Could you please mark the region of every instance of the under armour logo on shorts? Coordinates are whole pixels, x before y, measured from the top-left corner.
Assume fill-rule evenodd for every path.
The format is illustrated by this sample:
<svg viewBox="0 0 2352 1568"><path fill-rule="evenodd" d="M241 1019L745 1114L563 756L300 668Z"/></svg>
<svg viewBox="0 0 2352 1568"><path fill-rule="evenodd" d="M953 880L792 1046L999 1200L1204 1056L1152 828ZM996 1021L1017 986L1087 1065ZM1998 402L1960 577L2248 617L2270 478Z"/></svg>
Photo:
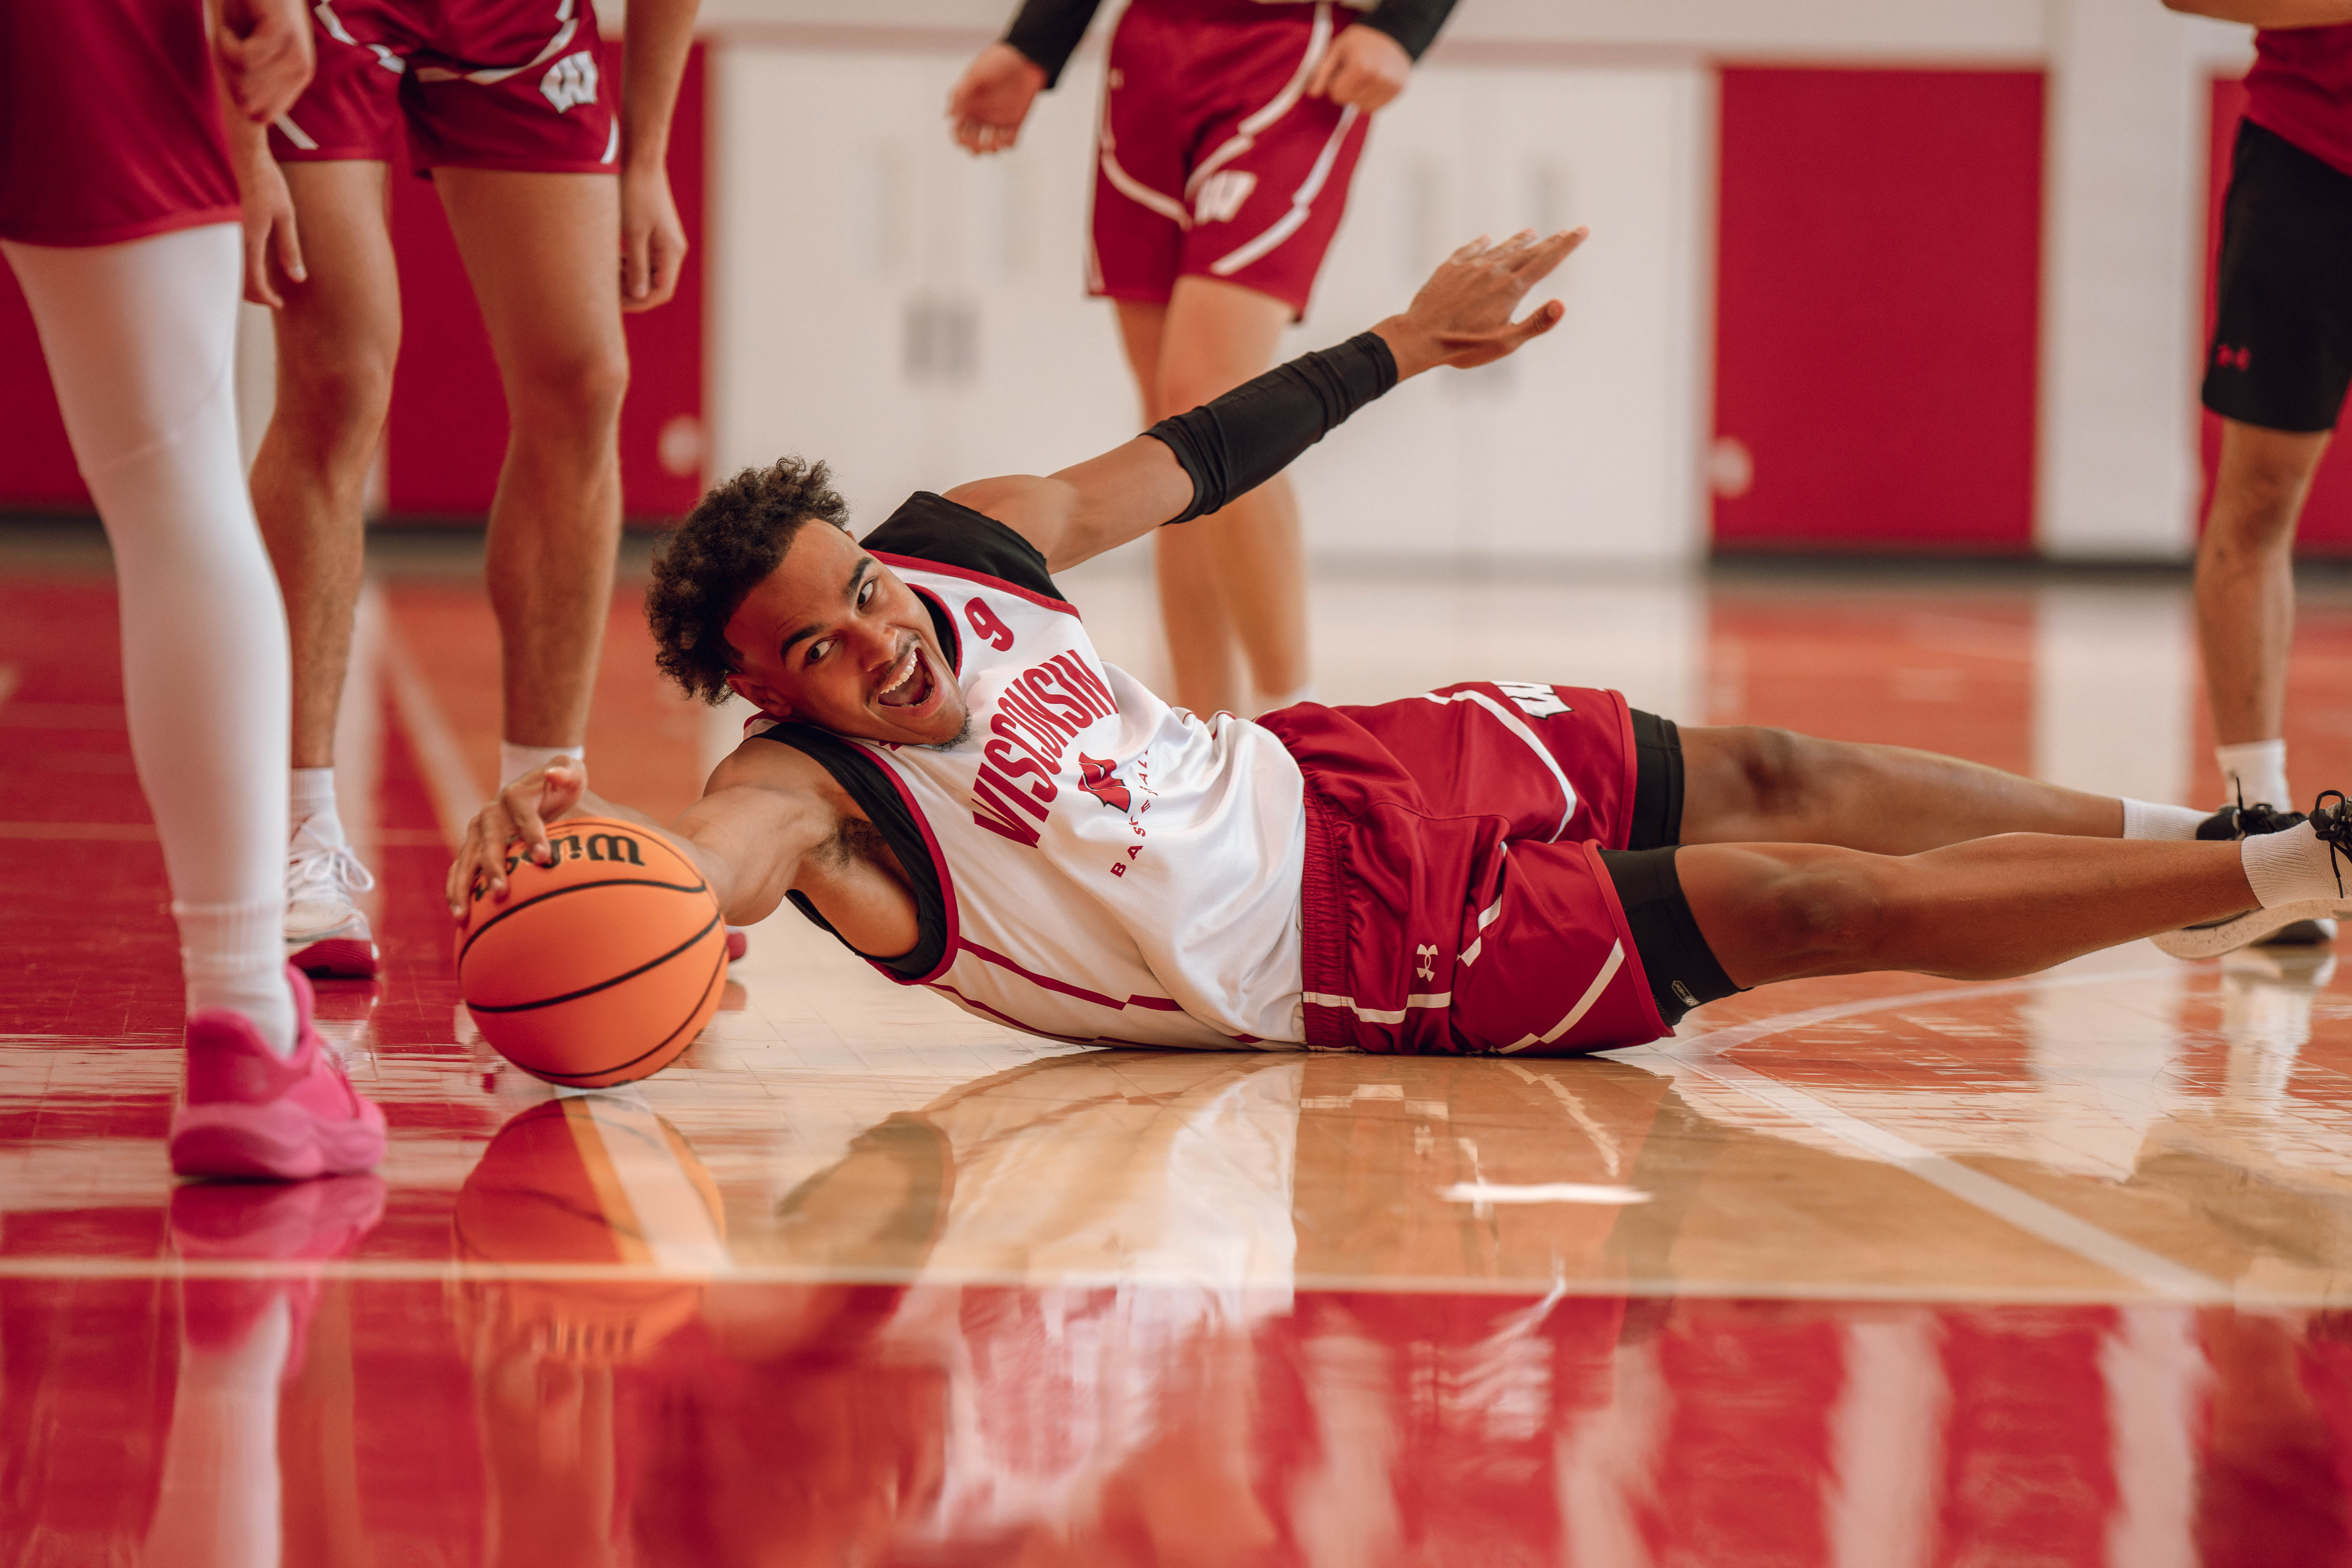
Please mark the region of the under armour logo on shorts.
<svg viewBox="0 0 2352 1568"><path fill-rule="evenodd" d="M560 113L574 107L593 103L596 100L598 79L597 67L592 51L583 50L557 60L550 67L541 82L541 91Z"/></svg>
<svg viewBox="0 0 2352 1568"><path fill-rule="evenodd" d="M2214 358L2218 368L2233 368L2243 371L2250 369L2251 348L2242 346L2234 349L2225 345L2216 345Z"/></svg>
<svg viewBox="0 0 2352 1568"><path fill-rule="evenodd" d="M1498 690L1529 718L1541 719L1574 711L1570 706L1560 700L1552 687L1542 683L1502 681L1496 683Z"/></svg>
<svg viewBox="0 0 2352 1568"><path fill-rule="evenodd" d="M1417 945L1414 951L1420 962L1414 972L1423 980L1433 980L1435 972L1433 963L1440 950L1435 945Z"/></svg>
<svg viewBox="0 0 2352 1568"><path fill-rule="evenodd" d="M1201 223L1229 221L1238 214L1255 189L1257 177L1250 172L1227 170L1214 174L1202 183L1195 197L1194 211L1195 221Z"/></svg>

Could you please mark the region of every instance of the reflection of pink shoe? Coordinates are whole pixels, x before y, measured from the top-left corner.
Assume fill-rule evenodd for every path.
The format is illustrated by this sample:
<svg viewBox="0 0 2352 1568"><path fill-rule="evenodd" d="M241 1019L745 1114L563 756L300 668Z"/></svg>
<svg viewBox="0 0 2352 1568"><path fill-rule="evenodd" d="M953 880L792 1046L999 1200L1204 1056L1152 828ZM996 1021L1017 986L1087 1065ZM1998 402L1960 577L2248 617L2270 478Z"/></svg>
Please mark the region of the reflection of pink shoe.
<svg viewBox="0 0 2352 1568"><path fill-rule="evenodd" d="M348 1256L382 1216L386 1189L380 1177L364 1173L281 1187L200 1183L180 1186L173 1194L169 1213L172 1238L181 1259L197 1262L303 1263L330 1261ZM208 1350L235 1350L271 1302L284 1295L293 1307L295 1347L287 1361L289 1374L301 1363L300 1342L320 1287L316 1273L297 1269L281 1273L259 1272L248 1279L193 1278L183 1283L184 1321L191 1343Z"/></svg>
<svg viewBox="0 0 2352 1568"><path fill-rule="evenodd" d="M289 1059L271 1052L246 1016L226 1009L208 1008L191 1016L186 1025L186 1081L183 1102L173 1118L169 1147L173 1168L186 1175L291 1180L369 1170L381 1161L385 1148L385 1125L382 1110L354 1091L311 1024L313 994L306 977L289 966L288 973L297 1006L297 1048Z"/></svg>

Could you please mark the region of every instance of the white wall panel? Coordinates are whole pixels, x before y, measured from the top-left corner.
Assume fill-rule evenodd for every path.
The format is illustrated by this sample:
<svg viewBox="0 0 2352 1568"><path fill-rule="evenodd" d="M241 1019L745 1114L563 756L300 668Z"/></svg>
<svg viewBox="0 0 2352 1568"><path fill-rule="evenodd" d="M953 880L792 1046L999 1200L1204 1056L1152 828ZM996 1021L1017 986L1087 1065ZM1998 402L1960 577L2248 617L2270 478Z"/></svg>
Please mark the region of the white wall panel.
<svg viewBox="0 0 2352 1568"><path fill-rule="evenodd" d="M884 52L735 44L717 50L711 366L718 472L794 452L827 457L866 524L910 491L999 472L1048 470L1117 443L1138 424L1108 305L1083 298L1081 278L1098 68L1083 57L1038 110L1016 154L976 163L948 144L940 108L961 56L946 48ZM1297 466L1312 551L1342 557L1679 561L1697 549L1696 474L1706 79L1696 68L1515 69L1429 67L1399 106L1381 117L1309 321L1292 335L1294 350L1335 341L1402 307L1436 258L1478 231L1586 221L1596 237L1559 279L1569 319L1516 363L1478 373L1438 372L1345 428Z"/></svg>

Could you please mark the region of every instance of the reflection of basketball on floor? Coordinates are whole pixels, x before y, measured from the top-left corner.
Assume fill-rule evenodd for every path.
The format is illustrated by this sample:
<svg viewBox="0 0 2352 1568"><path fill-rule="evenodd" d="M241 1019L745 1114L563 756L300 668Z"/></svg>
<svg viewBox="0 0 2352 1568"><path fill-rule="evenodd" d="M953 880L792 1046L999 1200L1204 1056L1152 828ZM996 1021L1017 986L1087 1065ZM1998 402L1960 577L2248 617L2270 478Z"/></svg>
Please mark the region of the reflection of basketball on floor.
<svg viewBox="0 0 2352 1568"><path fill-rule="evenodd" d="M582 816L558 823L549 834L556 857L547 867L520 858L520 845L509 847L508 897L496 900L477 886L457 951L461 993L484 1037L515 1066L548 1081L577 1087L603 1087L645 1078L673 1060L713 1016L723 989L727 961L725 927L715 899L696 868L656 834L627 822Z"/></svg>
<svg viewBox="0 0 2352 1568"><path fill-rule="evenodd" d="M461 1318L475 1331L488 1331L485 1346L522 1349L574 1363L618 1364L635 1361L694 1316L709 1277L729 1268L723 1205L713 1180L682 1134L630 1096L574 1096L533 1107L502 1127L465 1182L451 1218L457 1254L469 1263L555 1267L557 1275L470 1279L464 1288Z"/></svg>

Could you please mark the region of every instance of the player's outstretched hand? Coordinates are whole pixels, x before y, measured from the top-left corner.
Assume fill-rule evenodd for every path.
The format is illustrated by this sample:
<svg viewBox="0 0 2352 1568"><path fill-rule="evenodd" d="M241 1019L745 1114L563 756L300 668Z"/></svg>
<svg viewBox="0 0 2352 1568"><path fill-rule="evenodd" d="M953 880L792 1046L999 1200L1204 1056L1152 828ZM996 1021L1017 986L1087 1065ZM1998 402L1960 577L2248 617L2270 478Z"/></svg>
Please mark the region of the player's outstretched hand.
<svg viewBox="0 0 2352 1568"><path fill-rule="evenodd" d="M289 110L310 81L315 67L315 48L309 10L298 0L223 0L215 31L215 52L222 84L238 110L256 124L265 124Z"/></svg>
<svg viewBox="0 0 2352 1568"><path fill-rule="evenodd" d="M1034 99L1045 85L1045 71L1011 46L1001 42L990 45L975 58L952 89L948 102L948 115L955 142L976 155L1011 150Z"/></svg>
<svg viewBox="0 0 2352 1568"><path fill-rule="evenodd" d="M494 898L503 898L507 885L506 854L509 844L520 841L527 858L539 864L548 864L551 851L546 826L580 805L586 795L587 774L582 760L561 756L509 783L475 815L448 875L446 893L454 921L464 922L473 885L479 879Z"/></svg>
<svg viewBox="0 0 2352 1568"><path fill-rule="evenodd" d="M1402 44L1378 28L1358 25L1345 27L1333 40L1305 89L1307 96L1323 98L1368 114L1383 108L1405 90L1412 60Z"/></svg>
<svg viewBox="0 0 2352 1568"><path fill-rule="evenodd" d="M1496 244L1484 236L1460 248L1441 264L1404 312L1374 327L1388 342L1402 379L1443 363L1465 368L1493 363L1556 326L1565 312L1559 300L1549 300L1517 321L1512 318L1524 296L1584 242L1589 231L1580 227L1540 238L1528 229Z"/></svg>

